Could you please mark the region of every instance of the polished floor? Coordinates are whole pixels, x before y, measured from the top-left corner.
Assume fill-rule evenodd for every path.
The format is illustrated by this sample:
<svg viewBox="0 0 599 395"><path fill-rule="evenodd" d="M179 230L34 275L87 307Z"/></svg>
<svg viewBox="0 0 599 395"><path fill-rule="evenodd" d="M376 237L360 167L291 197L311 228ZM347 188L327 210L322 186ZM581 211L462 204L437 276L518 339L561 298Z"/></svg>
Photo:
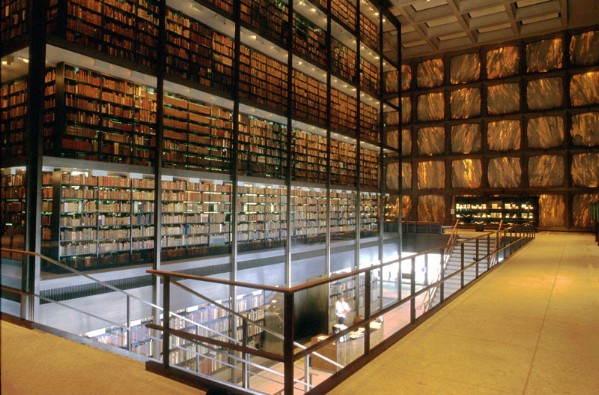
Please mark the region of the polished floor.
<svg viewBox="0 0 599 395"><path fill-rule="evenodd" d="M590 234L562 233L540 233L535 240L496 269L387 351L333 390L332 394L564 394L599 394L599 248ZM143 363L38 331L25 329L3 321L1 327L1 394L8 394L171 394L198 394L202 392L145 371Z"/></svg>

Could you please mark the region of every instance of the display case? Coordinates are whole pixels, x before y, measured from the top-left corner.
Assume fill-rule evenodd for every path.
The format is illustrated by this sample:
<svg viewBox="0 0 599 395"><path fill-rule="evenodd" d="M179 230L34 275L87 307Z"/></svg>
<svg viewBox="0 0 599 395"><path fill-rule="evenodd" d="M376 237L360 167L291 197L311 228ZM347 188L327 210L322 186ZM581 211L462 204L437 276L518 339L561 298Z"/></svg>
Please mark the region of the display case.
<svg viewBox="0 0 599 395"><path fill-rule="evenodd" d="M526 196L522 197L455 197L455 217L461 225L498 225L502 222L503 226L523 224L531 224L536 227L538 226L539 208L538 204L539 200L538 196Z"/></svg>

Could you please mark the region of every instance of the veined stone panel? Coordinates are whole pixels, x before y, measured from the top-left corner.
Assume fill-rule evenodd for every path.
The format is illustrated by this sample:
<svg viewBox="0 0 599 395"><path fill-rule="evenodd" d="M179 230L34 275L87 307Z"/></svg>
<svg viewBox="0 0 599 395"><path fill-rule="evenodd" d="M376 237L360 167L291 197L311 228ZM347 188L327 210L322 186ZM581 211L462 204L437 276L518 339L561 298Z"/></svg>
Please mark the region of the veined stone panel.
<svg viewBox="0 0 599 395"><path fill-rule="evenodd" d="M439 58L422 61L417 66L417 83L418 87L423 88L430 88L440 86L443 84L444 76L443 64L443 60Z"/></svg>
<svg viewBox="0 0 599 395"><path fill-rule="evenodd" d="M566 206L565 197L561 195L539 195L539 227L566 227Z"/></svg>
<svg viewBox="0 0 599 395"><path fill-rule="evenodd" d="M393 221L397 221L400 209L400 201L398 196L391 196L386 198L385 213L385 218L386 222ZM402 214L402 218L409 218L412 211L412 201L410 195L403 195L401 203Z"/></svg>
<svg viewBox="0 0 599 395"><path fill-rule="evenodd" d="M599 193L597 194L579 194L574 196L573 201L573 222L575 227L584 228L591 228L593 225L592 219L590 215L590 205L594 203L599 202Z"/></svg>
<svg viewBox="0 0 599 395"><path fill-rule="evenodd" d="M452 161L452 173L451 175L453 188L465 188L472 189L479 188L481 184L482 174L481 159L464 159L462 160L456 160Z"/></svg>
<svg viewBox="0 0 599 395"><path fill-rule="evenodd" d="M422 190L425 189L437 189L445 187L445 167L443 161L429 161L418 163L418 189Z"/></svg>
<svg viewBox="0 0 599 395"><path fill-rule="evenodd" d="M428 121L443 120L444 116L445 102L443 93L432 93L428 94L418 95L418 109L417 107L418 120L423 121Z"/></svg>
<svg viewBox="0 0 599 395"><path fill-rule="evenodd" d="M386 173L386 189L393 191L399 191L399 162L393 162L387 164Z"/></svg>
<svg viewBox="0 0 599 395"><path fill-rule="evenodd" d="M402 132L402 156L406 156L411 154L412 146L412 137L410 129L403 129Z"/></svg>
<svg viewBox="0 0 599 395"><path fill-rule="evenodd" d="M570 44L570 59L572 64L582 66L590 66L599 63L599 31L591 31L589 32L585 32L577 35L573 35Z"/></svg>
<svg viewBox="0 0 599 395"><path fill-rule="evenodd" d="M418 220L427 222L444 223L445 221L445 200L443 196L435 195L423 195L418 197Z"/></svg>
<svg viewBox="0 0 599 395"><path fill-rule="evenodd" d="M402 162L402 188L405 189L410 189L412 184L412 167L411 163L406 163Z"/></svg>
<svg viewBox="0 0 599 395"><path fill-rule="evenodd" d="M489 186L493 188L519 188L520 186L522 172L520 158L505 157L503 158L494 158L489 160L488 165L488 176Z"/></svg>
<svg viewBox="0 0 599 395"><path fill-rule="evenodd" d="M481 137L480 124L474 123L466 123L468 124L453 125L451 131L451 148L453 153L458 153L467 154L481 151Z"/></svg>
<svg viewBox="0 0 599 395"><path fill-rule="evenodd" d="M565 136L564 127L564 121L562 117L558 116L547 116L543 117L540 117L528 119L527 130L528 146L531 148L550 148L560 146L564 141Z"/></svg>
<svg viewBox="0 0 599 395"><path fill-rule="evenodd" d="M519 48L515 46L509 46L488 51L486 55L486 70L488 79L492 79L503 78L517 75L519 72L519 65L520 61Z"/></svg>
<svg viewBox="0 0 599 395"><path fill-rule="evenodd" d="M573 155L571 172L573 183L574 185L583 187L594 188L599 187L599 153L585 153Z"/></svg>
<svg viewBox="0 0 599 395"><path fill-rule="evenodd" d="M599 146L599 112L588 112L590 113L577 114L572 116L572 125L570 133L573 145L593 147L594 146Z"/></svg>
<svg viewBox="0 0 599 395"><path fill-rule="evenodd" d="M471 82L480 80L480 73L481 65L478 53L469 53L460 55L451 57L450 66L450 80L451 84L458 84Z"/></svg>
<svg viewBox="0 0 599 395"><path fill-rule="evenodd" d="M411 196L407 195L403 195L402 198L402 218L410 218L411 214L413 210L413 204Z"/></svg>
<svg viewBox="0 0 599 395"><path fill-rule="evenodd" d="M526 56L527 72L543 72L551 70L560 69L563 67L563 44L561 38L555 38L531 43L526 46Z"/></svg>
<svg viewBox="0 0 599 395"><path fill-rule="evenodd" d="M440 126L441 127L432 127L420 128L418 131L418 151L419 155L425 155L430 156L443 153L445 149L445 132L444 127Z"/></svg>
<svg viewBox="0 0 599 395"><path fill-rule="evenodd" d="M501 121L489 122L487 129L487 133L488 149L496 151L519 150L521 147L521 135L520 120L503 120Z"/></svg>
<svg viewBox="0 0 599 395"><path fill-rule="evenodd" d="M518 111L520 108L520 92L518 83L508 83L504 84L494 85L487 87L488 96L487 97L487 105L488 113L492 115L496 115L510 113Z"/></svg>
<svg viewBox="0 0 599 395"><path fill-rule="evenodd" d="M402 91L406 91L409 90L411 84L412 78L412 69L410 65L402 65L401 68L401 87Z"/></svg>
<svg viewBox="0 0 599 395"><path fill-rule="evenodd" d="M479 88L465 88L463 89L459 89L451 92L450 100L451 116L454 119L464 119L479 116L481 111L481 96Z"/></svg>
<svg viewBox="0 0 599 395"><path fill-rule="evenodd" d="M563 156L553 155L542 155L542 156L529 157L528 169L529 175L529 183L531 187L552 187L563 186L565 170L565 162Z"/></svg>
<svg viewBox="0 0 599 395"><path fill-rule="evenodd" d="M401 98L402 112L402 121L405 125L405 123L409 123L411 120L411 114L412 110L411 99L408 95L407 97L403 97Z"/></svg>
<svg viewBox="0 0 599 395"><path fill-rule="evenodd" d="M589 72L572 76L570 86L570 90L571 104L574 106L581 106L599 104L599 71L592 71L594 72Z"/></svg>
<svg viewBox="0 0 599 395"><path fill-rule="evenodd" d="M527 86L527 104L530 110L548 109L562 106L563 100L563 86L561 78L548 78L542 79L528 81Z"/></svg>
<svg viewBox="0 0 599 395"><path fill-rule="evenodd" d="M400 135L398 130L389 130L391 131L387 131L386 138L386 142L387 146L397 149L399 148L399 135Z"/></svg>

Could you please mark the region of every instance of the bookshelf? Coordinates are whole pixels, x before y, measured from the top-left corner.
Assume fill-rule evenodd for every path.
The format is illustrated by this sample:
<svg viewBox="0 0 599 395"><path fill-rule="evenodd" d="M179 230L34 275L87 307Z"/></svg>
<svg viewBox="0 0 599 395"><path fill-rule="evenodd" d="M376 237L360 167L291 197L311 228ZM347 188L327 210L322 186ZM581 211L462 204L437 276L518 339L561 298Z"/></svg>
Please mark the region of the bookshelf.
<svg viewBox="0 0 599 395"><path fill-rule="evenodd" d="M535 226L538 226L539 211L538 200L538 196L510 197L465 197L459 196L455 198L455 218L459 220L461 224L484 225L497 225L502 221L505 226L527 223L531 223Z"/></svg>
<svg viewBox="0 0 599 395"><path fill-rule="evenodd" d="M311 182L321 184L325 182L327 177L327 139L319 135L306 132L299 129L293 129L292 162L292 179L299 181Z"/></svg>
<svg viewBox="0 0 599 395"><path fill-rule="evenodd" d="M326 84L306 74L294 69L293 72L293 86L292 88L293 118L323 127L326 127L326 113L327 91Z"/></svg>
<svg viewBox="0 0 599 395"><path fill-rule="evenodd" d="M326 189L322 188L306 188L294 187L292 191L291 211L292 215L292 220L290 229L292 242L295 245L302 244L321 243L325 242L327 229L327 214Z"/></svg>
<svg viewBox="0 0 599 395"><path fill-rule="evenodd" d="M372 49L378 48L378 29L377 24L364 14L360 14L360 38L362 42Z"/></svg>
<svg viewBox="0 0 599 395"><path fill-rule="evenodd" d="M338 77L350 83L356 83L356 64L357 56L356 52L345 45L334 37L331 37L331 51L333 56L332 61L332 73Z"/></svg>
<svg viewBox="0 0 599 395"><path fill-rule="evenodd" d="M357 101L355 98L333 88L331 91L331 118L330 116L331 129L349 137L355 137L355 130L357 127Z"/></svg>
<svg viewBox="0 0 599 395"><path fill-rule="evenodd" d="M285 28L287 25L287 18L288 8L285 2L278 0L240 0L240 15L241 21L244 26L266 38L270 41L274 42L283 47L287 46L288 36L288 32Z"/></svg>
<svg viewBox="0 0 599 395"><path fill-rule="evenodd" d="M360 154L360 165L361 163L360 172L361 176L360 180L362 186L369 188L377 189L379 184L379 156L378 152L373 149L361 147Z"/></svg>
<svg viewBox="0 0 599 395"><path fill-rule="evenodd" d="M356 202L356 193L352 191L332 190L330 194L331 231L331 239L351 239L355 238L356 226L356 220L355 216L356 212L355 206Z"/></svg>
<svg viewBox="0 0 599 395"><path fill-rule="evenodd" d="M29 0L6 0L8 1L3 1L0 7L0 37L3 44L21 38L29 32L28 25L28 10Z"/></svg>
<svg viewBox="0 0 599 395"><path fill-rule="evenodd" d="M26 195L26 171L19 169L2 169L1 178L0 211L3 219L2 223L1 242L2 247L17 249L24 249L25 245Z"/></svg>
<svg viewBox="0 0 599 395"><path fill-rule="evenodd" d="M331 183L334 185L356 185L357 175L357 149L356 145L347 142L331 139Z"/></svg>
<svg viewBox="0 0 599 395"><path fill-rule="evenodd" d="M250 176L257 176L261 177L281 179L285 178L287 170L287 127L284 125L255 117L244 115L240 115L240 125L238 155L238 165L241 173Z"/></svg>
<svg viewBox="0 0 599 395"><path fill-rule="evenodd" d="M293 41L294 49L297 55L325 70L327 69L327 64L326 31L322 29L311 21L300 14L294 12Z"/></svg>
<svg viewBox="0 0 599 395"><path fill-rule="evenodd" d="M379 221L379 194L376 192L362 192L360 195L360 238L369 237L377 236Z"/></svg>

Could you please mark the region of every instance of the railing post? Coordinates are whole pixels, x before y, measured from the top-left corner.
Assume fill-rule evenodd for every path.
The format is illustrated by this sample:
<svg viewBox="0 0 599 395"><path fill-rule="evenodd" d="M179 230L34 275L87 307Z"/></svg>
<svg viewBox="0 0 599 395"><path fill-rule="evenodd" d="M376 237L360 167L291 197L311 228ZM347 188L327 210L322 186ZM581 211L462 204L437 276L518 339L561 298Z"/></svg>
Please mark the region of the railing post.
<svg viewBox="0 0 599 395"><path fill-rule="evenodd" d="M439 279L440 278L441 283L440 284L440 303L444 302L445 284L445 254L443 249L441 249L440 273Z"/></svg>
<svg viewBox="0 0 599 395"><path fill-rule="evenodd" d="M293 319L294 297L294 293L284 293L284 338L283 345L284 367L284 395L292 395L294 391L294 362L293 358L294 348L294 324Z"/></svg>
<svg viewBox="0 0 599 395"><path fill-rule="evenodd" d="M428 254L425 254L425 276L424 283L425 281L425 286L428 286L429 284L430 279L429 276L429 267Z"/></svg>
<svg viewBox="0 0 599 395"><path fill-rule="evenodd" d="M163 364L164 368L169 368L170 364L170 286L171 280L169 275L164 275L163 294L163 305L164 303L163 312L163 347L162 351L163 355Z"/></svg>
<svg viewBox="0 0 599 395"><path fill-rule="evenodd" d="M126 332L126 346L128 351L131 351L132 347L131 330L130 307L130 295L127 295L126 300L126 325L127 329Z"/></svg>
<svg viewBox="0 0 599 395"><path fill-rule="evenodd" d="M461 269L460 278L460 285L461 283L460 289L464 288L464 269L465 265L464 258L465 260L464 251L464 243L461 244L460 253L461 257L460 262L460 271Z"/></svg>
<svg viewBox="0 0 599 395"><path fill-rule="evenodd" d="M416 291L415 290L416 285L415 282L415 274L416 270L415 257L414 255L412 258L411 256L411 264L410 287L410 294L411 298L410 303L410 322L414 322L416 318L416 302L414 296Z"/></svg>
<svg viewBox="0 0 599 395"><path fill-rule="evenodd" d="M307 355L304 359L304 370L305 374L304 383L304 392L308 392L309 391L312 384L311 377L310 369L310 365L311 355Z"/></svg>
<svg viewBox="0 0 599 395"><path fill-rule="evenodd" d="M489 270L491 265L490 248L490 234L487 234L487 270Z"/></svg>
<svg viewBox="0 0 599 395"><path fill-rule="evenodd" d="M371 313L371 272L369 269L365 274L365 286L364 305L365 303L364 310L365 320L368 321L370 317ZM364 353L365 355L369 354L370 350L370 326L368 323L365 327L364 342Z"/></svg>
<svg viewBox="0 0 599 395"><path fill-rule="evenodd" d="M247 342L248 336L248 320L249 319L245 318L241 321L243 322L242 327L242 337L243 335L242 343L244 350L242 353L242 380L243 388L249 388L249 375L247 359L249 356L245 350L248 346Z"/></svg>

